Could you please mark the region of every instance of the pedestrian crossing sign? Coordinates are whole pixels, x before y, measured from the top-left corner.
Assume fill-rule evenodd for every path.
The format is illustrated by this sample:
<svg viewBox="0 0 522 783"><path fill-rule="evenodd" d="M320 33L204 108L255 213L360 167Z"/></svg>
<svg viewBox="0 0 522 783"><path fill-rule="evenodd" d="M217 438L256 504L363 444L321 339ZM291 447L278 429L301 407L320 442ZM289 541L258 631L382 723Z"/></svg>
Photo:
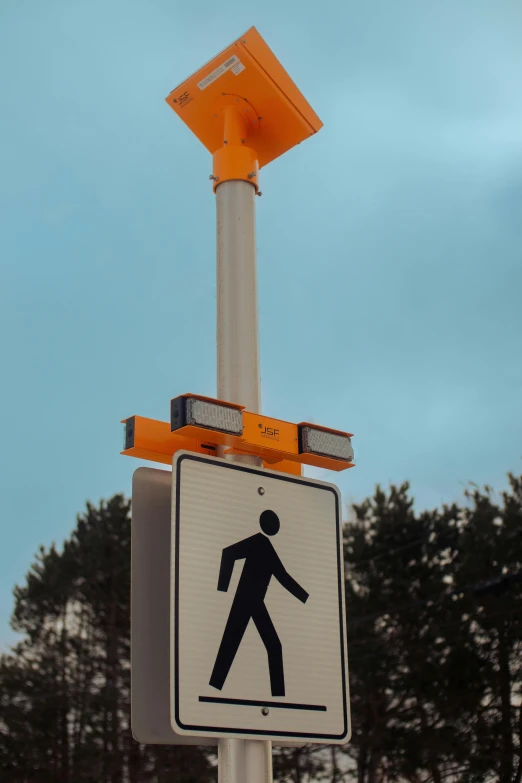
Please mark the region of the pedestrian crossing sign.
<svg viewBox="0 0 522 783"><path fill-rule="evenodd" d="M350 725L340 493L332 484L188 452L178 452L173 459L171 562L171 725L176 734L205 737L251 738L321 743L346 743L350 736Z"/></svg>

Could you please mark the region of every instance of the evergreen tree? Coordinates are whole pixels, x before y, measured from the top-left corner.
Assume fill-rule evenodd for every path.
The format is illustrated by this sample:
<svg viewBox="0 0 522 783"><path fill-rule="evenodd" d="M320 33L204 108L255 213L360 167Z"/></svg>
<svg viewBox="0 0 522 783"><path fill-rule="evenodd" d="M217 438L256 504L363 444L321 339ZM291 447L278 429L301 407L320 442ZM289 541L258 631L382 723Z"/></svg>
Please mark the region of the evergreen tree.
<svg viewBox="0 0 522 783"><path fill-rule="evenodd" d="M12 655L3 655L0 662L0 765L2 781L21 783L118 783L143 781L191 783L213 780L215 771L207 752L199 748L141 746L132 739L130 723L130 503L119 494L97 508L88 503L86 513L78 517L76 528L59 553L53 545L49 550L41 549L22 587L16 587L12 627L25 636Z"/></svg>
<svg viewBox="0 0 522 783"><path fill-rule="evenodd" d="M502 783L520 783L521 718L520 599L522 480L510 476L510 491L502 495L502 505L493 503L490 490L467 492L469 503L462 508L455 506L415 515L407 484L391 488L387 496L379 487L372 499L354 507L355 520L345 527L345 547L353 739L346 752L356 761L358 783L374 783L381 780L441 781L447 778L479 783L495 776Z"/></svg>
<svg viewBox="0 0 522 783"><path fill-rule="evenodd" d="M500 783L520 783L522 778L522 617L521 610L522 588L522 478L509 474L509 490L501 494L499 501L495 501L491 488L485 487L483 491L476 487L466 493L469 503L462 511L462 526L459 554L455 566L455 588L462 591L462 612L473 628L476 647L485 671L485 692L483 701L476 717L477 742L482 752L490 761L492 770Z"/></svg>

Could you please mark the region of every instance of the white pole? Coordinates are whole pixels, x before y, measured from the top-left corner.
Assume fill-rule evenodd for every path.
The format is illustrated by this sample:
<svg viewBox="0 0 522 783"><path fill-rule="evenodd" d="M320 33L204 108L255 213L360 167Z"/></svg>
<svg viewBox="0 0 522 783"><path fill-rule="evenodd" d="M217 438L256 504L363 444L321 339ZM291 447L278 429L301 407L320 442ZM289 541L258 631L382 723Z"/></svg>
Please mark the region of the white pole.
<svg viewBox="0 0 522 783"><path fill-rule="evenodd" d="M218 746L218 783L245 783L248 779L246 778L245 751L245 741L233 739L220 739Z"/></svg>
<svg viewBox="0 0 522 783"><path fill-rule="evenodd" d="M233 180L224 182L216 189L217 219L217 368L218 398L243 405L250 411L261 413L257 296L254 186L247 181Z"/></svg>
<svg viewBox="0 0 522 783"><path fill-rule="evenodd" d="M251 412L260 413L261 409L255 231L255 187L247 181L231 180L218 185L216 192L217 216L217 374L218 398L243 405ZM272 764L271 741L229 740L220 739L218 753L218 783L272 783ZM232 458L237 461L261 464L257 457L245 456Z"/></svg>
<svg viewBox="0 0 522 783"><path fill-rule="evenodd" d="M272 783L273 779L272 768L272 741L253 741L247 740L245 743L245 768L246 772L244 780L247 783Z"/></svg>

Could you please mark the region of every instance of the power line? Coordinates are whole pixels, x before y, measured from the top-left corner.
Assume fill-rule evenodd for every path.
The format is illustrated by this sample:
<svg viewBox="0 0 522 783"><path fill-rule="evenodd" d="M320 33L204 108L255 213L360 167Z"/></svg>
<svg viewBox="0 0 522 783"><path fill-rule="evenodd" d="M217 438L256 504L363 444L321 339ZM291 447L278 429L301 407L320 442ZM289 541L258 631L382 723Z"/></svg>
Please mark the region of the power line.
<svg viewBox="0 0 522 783"><path fill-rule="evenodd" d="M362 565L382 559L413 547L419 544L426 543L435 543L444 533L435 534L432 530L428 535L407 543L403 545L386 550L372 557L359 561L348 563L349 567L356 568ZM505 533L504 540L510 540L518 537L522 537L522 526L513 531ZM460 528L451 528L452 531L461 532ZM345 530L349 528L350 523L346 523ZM431 536L435 536L431 542ZM448 544L444 549L448 548L450 545ZM436 551L443 551L442 548Z"/></svg>
<svg viewBox="0 0 522 783"><path fill-rule="evenodd" d="M362 565L382 559L388 556L391 556L399 552L413 547L420 543L428 542L431 535L429 535L398 547L393 548L375 556L370 558L352 563L349 563L349 567L353 568L357 568Z"/></svg>
<svg viewBox="0 0 522 783"><path fill-rule="evenodd" d="M349 641L348 648L350 667L355 663L366 660L368 658L382 658L390 646L390 641L377 639L365 639L356 641ZM464 634L452 633L452 638L444 639L444 646L441 645L440 654L442 655L446 648L452 648L454 644ZM459 621L455 620L450 622L433 625L432 628L438 629L443 634L447 629L462 625ZM502 617L515 614L518 610L514 608L513 609L486 615L487 619L491 620L497 617ZM425 649L428 642L424 641L407 642L408 649ZM470 642L474 644L476 637L482 636L481 631L473 631ZM379 649L367 650L363 649L370 646L379 646ZM391 643L396 645L396 639L393 639ZM394 654L395 656L397 647L394 647ZM355 647L355 655L352 653Z"/></svg>
<svg viewBox="0 0 522 783"><path fill-rule="evenodd" d="M504 591L514 584L522 581L522 569L510 574L504 574L496 578L488 580L483 580L461 587L457 587L438 598L420 599L402 604L389 607L384 610L356 618L348 622L348 626L356 627L361 624L364 624L385 615L392 614L407 608L423 606L430 604L436 604L454 596L459 597L470 593L478 595L483 595L489 592Z"/></svg>
<svg viewBox="0 0 522 783"><path fill-rule="evenodd" d="M517 606L497 612L487 612L475 615L469 615L468 619L464 621L462 619L453 617L445 621L434 621L427 619L426 624L430 629L441 630L442 633L446 629L454 627L462 627L465 623L469 624L473 623L480 624L482 621L510 615L522 611L522 607ZM388 640L374 637L356 637L354 641L349 641L349 652L356 648L362 648L368 645L375 644L379 644L384 647L388 646ZM409 646L424 646L426 641L413 641L408 642ZM473 631L474 635L480 635L480 631ZM447 646L451 640L445 640Z"/></svg>

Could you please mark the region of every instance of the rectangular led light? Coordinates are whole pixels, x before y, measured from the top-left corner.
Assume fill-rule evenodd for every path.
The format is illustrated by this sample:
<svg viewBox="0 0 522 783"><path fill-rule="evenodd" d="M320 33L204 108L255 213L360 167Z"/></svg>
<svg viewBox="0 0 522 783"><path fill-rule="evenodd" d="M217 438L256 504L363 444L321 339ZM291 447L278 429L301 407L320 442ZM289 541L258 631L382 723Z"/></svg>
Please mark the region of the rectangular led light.
<svg viewBox="0 0 522 783"><path fill-rule="evenodd" d="M299 425L299 441L300 453L310 453L341 460L353 463L354 453L351 441L351 437L347 434L336 433L306 425Z"/></svg>
<svg viewBox="0 0 522 783"><path fill-rule="evenodd" d="M238 436L243 435L243 423L242 410L236 407L190 396L181 396L171 400L171 432L188 425L196 426Z"/></svg>

